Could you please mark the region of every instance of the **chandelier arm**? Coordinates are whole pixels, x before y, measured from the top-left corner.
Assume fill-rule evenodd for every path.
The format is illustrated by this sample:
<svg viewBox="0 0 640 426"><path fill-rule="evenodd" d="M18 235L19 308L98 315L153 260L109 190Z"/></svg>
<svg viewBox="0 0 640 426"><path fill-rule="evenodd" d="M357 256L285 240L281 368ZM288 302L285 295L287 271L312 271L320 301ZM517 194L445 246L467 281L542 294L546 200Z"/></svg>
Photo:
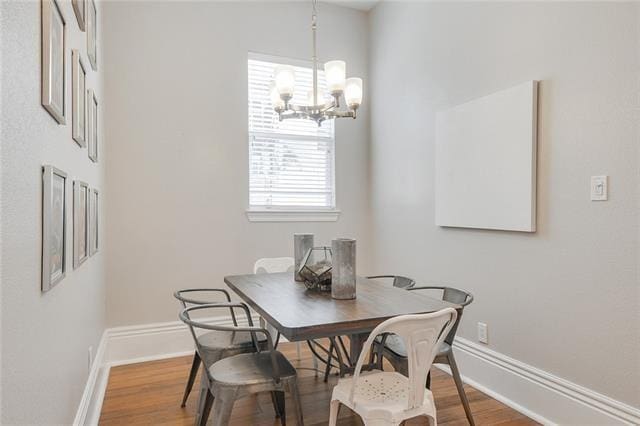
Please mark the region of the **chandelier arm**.
<svg viewBox="0 0 640 426"><path fill-rule="evenodd" d="M334 101L332 103L326 104L325 104L323 109L321 109L321 112L325 112L334 110L340 106Z"/></svg>
<svg viewBox="0 0 640 426"><path fill-rule="evenodd" d="M332 111L328 111L324 114L329 118L356 118L356 111L354 110L343 111L337 110L330 110Z"/></svg>

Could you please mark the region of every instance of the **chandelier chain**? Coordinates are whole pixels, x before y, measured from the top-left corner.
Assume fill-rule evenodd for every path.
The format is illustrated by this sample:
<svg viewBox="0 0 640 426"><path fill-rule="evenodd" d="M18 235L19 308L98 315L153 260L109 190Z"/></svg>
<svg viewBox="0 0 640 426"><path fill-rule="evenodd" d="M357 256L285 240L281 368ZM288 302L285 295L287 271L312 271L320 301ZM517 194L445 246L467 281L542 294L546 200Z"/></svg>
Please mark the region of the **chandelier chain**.
<svg viewBox="0 0 640 426"><path fill-rule="evenodd" d="M313 103L318 105L318 94L317 71L317 39L316 35L317 25L317 0L312 0L312 42L313 54L312 58L313 68Z"/></svg>

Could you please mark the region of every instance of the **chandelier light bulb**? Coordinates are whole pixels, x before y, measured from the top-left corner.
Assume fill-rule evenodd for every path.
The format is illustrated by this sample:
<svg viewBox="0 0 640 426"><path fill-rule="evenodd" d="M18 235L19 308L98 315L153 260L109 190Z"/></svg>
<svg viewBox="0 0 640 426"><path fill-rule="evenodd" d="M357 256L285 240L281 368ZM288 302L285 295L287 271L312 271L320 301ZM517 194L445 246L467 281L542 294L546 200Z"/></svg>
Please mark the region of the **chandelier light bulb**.
<svg viewBox="0 0 640 426"><path fill-rule="evenodd" d="M283 110L285 107L285 103L281 98L275 83L271 83L269 91L271 100L274 110Z"/></svg>
<svg viewBox="0 0 640 426"><path fill-rule="evenodd" d="M292 98L294 93L295 85L295 73L293 67L289 66L277 66L275 73L275 84L278 92L282 100L287 100Z"/></svg>
<svg viewBox="0 0 640 426"><path fill-rule="evenodd" d="M339 60L332 60L334 61L329 61L324 64L325 75L329 91L332 95L341 94L345 89L346 67L345 61Z"/></svg>
<svg viewBox="0 0 640 426"><path fill-rule="evenodd" d="M360 106L362 102L363 95L362 78L350 78L346 80L345 95L345 100L350 109L356 109Z"/></svg>

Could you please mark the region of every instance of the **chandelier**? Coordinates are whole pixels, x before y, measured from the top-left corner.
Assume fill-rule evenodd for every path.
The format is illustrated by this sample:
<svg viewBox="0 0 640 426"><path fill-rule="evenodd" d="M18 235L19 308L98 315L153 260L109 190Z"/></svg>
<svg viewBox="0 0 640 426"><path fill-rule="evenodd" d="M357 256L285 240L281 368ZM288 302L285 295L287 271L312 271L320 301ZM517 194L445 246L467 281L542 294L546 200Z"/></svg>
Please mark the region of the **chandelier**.
<svg viewBox="0 0 640 426"><path fill-rule="evenodd" d="M274 109L278 114L280 121L287 119L306 119L313 120L320 126L324 120L339 118L356 118L356 112L362 102L363 91L361 78L346 78L346 63L341 60L334 60L324 63L324 69L328 89L333 99L328 103L321 102L325 95L318 93L318 61L316 51L317 12L316 8L317 0L312 0L313 9L312 14L312 38L313 54L312 58L313 88L308 94L307 105L295 105L290 102L294 94L296 77L293 67L284 65L276 67L275 78L270 90L270 94ZM346 106L340 105L343 94Z"/></svg>

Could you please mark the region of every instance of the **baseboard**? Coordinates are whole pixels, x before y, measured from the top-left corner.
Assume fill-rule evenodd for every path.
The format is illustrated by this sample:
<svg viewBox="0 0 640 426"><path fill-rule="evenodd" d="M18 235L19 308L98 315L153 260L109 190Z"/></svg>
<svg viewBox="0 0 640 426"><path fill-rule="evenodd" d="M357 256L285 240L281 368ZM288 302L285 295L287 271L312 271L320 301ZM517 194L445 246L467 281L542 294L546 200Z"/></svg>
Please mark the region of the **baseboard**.
<svg viewBox="0 0 640 426"><path fill-rule="evenodd" d="M457 362L463 375L463 381L473 387L529 417L543 424L584 425L640 424L640 410L579 385L509 357L463 338L456 338L454 349ZM450 372L446 366L440 366L445 371Z"/></svg>
<svg viewBox="0 0 640 426"><path fill-rule="evenodd" d="M106 388L108 376L108 371L105 371L105 356L108 338L108 331L105 331L102 336L97 349L87 381L73 424L74 426L78 426L98 423L102 402Z"/></svg>
<svg viewBox="0 0 640 426"><path fill-rule="evenodd" d="M194 349L193 340L186 326L180 321L113 328L105 330L100 341L73 424L75 426L94 425L98 424L103 401L107 386L110 369L115 366L162 359L193 354ZM228 325L232 324L230 316L200 319L208 324Z"/></svg>
<svg viewBox="0 0 640 426"><path fill-rule="evenodd" d="M640 410L526 364L463 338L457 338L453 348L465 382L484 393L544 425L562 424L583 425L640 424ZM111 367L193 354L193 341L187 327L179 321L113 328L105 331L73 425L97 425ZM232 324L230 317L200 319L211 324L226 325ZM443 365L442 370L449 371Z"/></svg>

